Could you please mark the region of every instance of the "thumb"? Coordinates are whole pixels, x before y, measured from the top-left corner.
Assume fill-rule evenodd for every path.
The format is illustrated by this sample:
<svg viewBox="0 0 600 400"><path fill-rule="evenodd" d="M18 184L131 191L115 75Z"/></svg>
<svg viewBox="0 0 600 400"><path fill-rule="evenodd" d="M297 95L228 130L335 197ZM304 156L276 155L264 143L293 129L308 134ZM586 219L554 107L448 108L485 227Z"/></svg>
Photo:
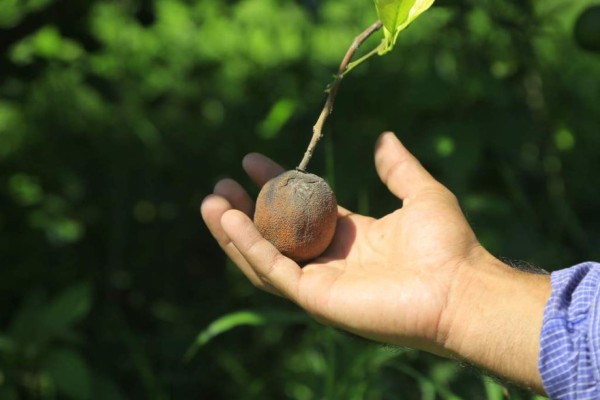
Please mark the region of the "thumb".
<svg viewBox="0 0 600 400"><path fill-rule="evenodd" d="M440 185L425 169L415 157L409 152L392 132L384 132L379 138L376 144L375 151L375 164L379 177L392 193L402 200L414 197L423 190L431 187Z"/></svg>

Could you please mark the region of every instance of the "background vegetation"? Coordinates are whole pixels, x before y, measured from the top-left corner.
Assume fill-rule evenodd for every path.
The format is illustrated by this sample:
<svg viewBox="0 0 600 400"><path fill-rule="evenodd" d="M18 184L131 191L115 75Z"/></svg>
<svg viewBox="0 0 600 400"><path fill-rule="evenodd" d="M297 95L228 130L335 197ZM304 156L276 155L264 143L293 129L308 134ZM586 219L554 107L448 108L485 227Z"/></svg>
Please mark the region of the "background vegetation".
<svg viewBox="0 0 600 400"><path fill-rule="evenodd" d="M280 299L257 292L225 259L199 217L198 206L220 176L240 178L255 194L239 165L244 153L262 151L289 168L299 163L324 98L323 91L352 38L377 18L371 0L88 0L0 0L0 399L48 399L502 399L500 386L454 363L409 350L385 348L317 325ZM328 178L344 206L379 217L399 206L376 177L371 156L375 137L383 130L393 129L430 170L458 196L481 241L496 255L525 260L552 270L590 259L600 260L600 56L577 47L572 31L577 16L595 0L441 0L402 35L392 54L370 60L346 79L311 170ZM184 359L197 334L218 318L224 318L201 335ZM529 399L531 395L511 389L513 399Z"/></svg>

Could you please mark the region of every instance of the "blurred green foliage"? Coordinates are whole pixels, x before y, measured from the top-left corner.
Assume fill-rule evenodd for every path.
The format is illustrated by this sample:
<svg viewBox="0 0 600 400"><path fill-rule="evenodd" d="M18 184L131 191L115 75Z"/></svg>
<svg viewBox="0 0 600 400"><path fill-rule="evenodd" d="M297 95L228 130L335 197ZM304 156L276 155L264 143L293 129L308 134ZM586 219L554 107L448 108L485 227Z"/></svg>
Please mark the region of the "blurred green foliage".
<svg viewBox="0 0 600 400"><path fill-rule="evenodd" d="M409 350L385 348L317 325L282 300L257 292L225 259L199 218L197 207L219 177L234 176L256 194L241 170L240 159L249 151L262 151L289 168L299 163L324 98L324 89L351 40L377 17L371 0L124 0L120 1L0 0L0 399L241 398L356 399L502 399L504 391L495 383L454 363ZM496 255L526 260L551 270L589 259L600 260L600 184L600 55L578 47L572 33L577 17L596 0L442 0L401 35L393 52L362 65L343 82L334 113L310 169L333 182L341 205L379 217L399 205L378 180L372 162L373 141L382 130L393 129L433 174L456 193L481 241ZM511 388L513 399L528 399L532 396Z"/></svg>

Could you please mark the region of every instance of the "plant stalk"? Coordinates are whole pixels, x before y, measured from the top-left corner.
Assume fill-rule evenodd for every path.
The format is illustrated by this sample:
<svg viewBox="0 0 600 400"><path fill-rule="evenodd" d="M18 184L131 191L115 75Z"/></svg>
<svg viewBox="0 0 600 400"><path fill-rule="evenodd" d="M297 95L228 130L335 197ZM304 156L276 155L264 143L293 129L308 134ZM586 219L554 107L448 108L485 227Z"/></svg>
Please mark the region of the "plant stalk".
<svg viewBox="0 0 600 400"><path fill-rule="evenodd" d="M317 144L323 135L322 130L327 117L333 112L333 108L338 90L342 80L347 73L364 61L377 53L381 46L381 44L375 49L360 59L353 63L351 61L355 53L360 47L371 35L382 27L382 22L378 20L354 39L343 59L334 80L327 89L328 96L323 109L317 121L313 127L313 135L308 147L300 164L296 169L300 171L305 171L311 159Z"/></svg>

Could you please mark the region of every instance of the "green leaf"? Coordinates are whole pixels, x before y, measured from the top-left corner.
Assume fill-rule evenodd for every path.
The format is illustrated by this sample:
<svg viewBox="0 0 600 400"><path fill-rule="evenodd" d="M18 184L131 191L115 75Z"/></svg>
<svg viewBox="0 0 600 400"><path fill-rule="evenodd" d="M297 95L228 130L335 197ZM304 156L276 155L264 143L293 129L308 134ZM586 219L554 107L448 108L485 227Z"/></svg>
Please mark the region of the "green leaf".
<svg viewBox="0 0 600 400"><path fill-rule="evenodd" d="M38 54L44 57L49 58L56 58L59 54L63 43L62 38L58 30L53 26L46 26L41 29L36 33L34 41L34 46Z"/></svg>
<svg viewBox="0 0 600 400"><path fill-rule="evenodd" d="M488 377L482 377L487 397L487 399L492 400L503 400L505 397L503 393L503 387L498 384Z"/></svg>
<svg viewBox="0 0 600 400"><path fill-rule="evenodd" d="M566 151L570 150L574 147L575 143L575 136L567 127L563 127L557 131L554 138L556 147L561 151Z"/></svg>
<svg viewBox="0 0 600 400"><path fill-rule="evenodd" d="M77 352L65 349L52 351L44 361L43 366L44 371L48 374L59 392L69 398L75 400L83 400L90 399L91 395L91 375L86 362Z"/></svg>
<svg viewBox="0 0 600 400"><path fill-rule="evenodd" d="M91 307L91 289L88 283L80 283L70 287L49 300L42 293L34 291L29 294L13 319L7 336L18 346L23 346L31 357L44 351L49 342L58 337L71 341L77 341L78 338L75 331L70 328L87 315ZM0 339L0 350L10 350L8 342L3 343Z"/></svg>
<svg viewBox="0 0 600 400"><path fill-rule="evenodd" d="M417 0L375 0L377 10L379 17L383 24L383 25L389 32L394 33L399 25L408 18L409 13L412 6Z"/></svg>
<svg viewBox="0 0 600 400"><path fill-rule="evenodd" d="M292 99L283 98L275 103L267 116L258 127L258 133L261 138L266 139L272 139L279 133L292 116L297 107L297 102Z"/></svg>
<svg viewBox="0 0 600 400"><path fill-rule="evenodd" d="M445 385L439 384L433 381L427 376L423 374L409 365L405 363L394 365L395 368L407 375L417 380L417 381L421 389L423 399L427 397L434 398L436 393L444 400L460 400L460 398L451 392Z"/></svg>
<svg viewBox="0 0 600 400"><path fill-rule="evenodd" d="M403 30L420 15L432 6L434 0L374 0L378 15L384 26L384 33L386 41L386 45L380 54L384 54L390 51L395 44L399 32Z"/></svg>
<svg viewBox="0 0 600 400"><path fill-rule="evenodd" d="M21 173L15 173L9 179L8 184L10 192L15 202L23 206L30 206L38 204L43 199L44 193L39 181L36 177ZM1 130L2 118L2 109L0 109L0 128Z"/></svg>
<svg viewBox="0 0 600 400"><path fill-rule="evenodd" d="M37 292L33 291L27 295L11 322L10 328L7 335L20 345L27 345L36 344L44 340L47 336L45 331L42 326L43 314L43 304L46 299Z"/></svg>
<svg viewBox="0 0 600 400"><path fill-rule="evenodd" d="M1 334L0 335L0 353L12 353L15 349L15 344L13 340L13 339L8 336Z"/></svg>
<svg viewBox="0 0 600 400"><path fill-rule="evenodd" d="M1 7L2 5L2 11L0 14L0 28L11 28L19 23L24 15L21 4L19 0L4 0L0 2Z"/></svg>
<svg viewBox="0 0 600 400"><path fill-rule="evenodd" d="M443 135L438 137L437 137L435 141L436 151L440 157L446 158L453 154L455 150L455 143L453 138L449 136Z"/></svg>
<svg viewBox="0 0 600 400"><path fill-rule="evenodd" d="M59 332L67 329L86 316L91 308L92 295L90 285L86 283L80 283L68 288L54 298L46 307L44 311L44 317L47 328L54 332Z"/></svg>
<svg viewBox="0 0 600 400"><path fill-rule="evenodd" d="M239 311L225 315L214 321L206 328L198 334L195 341L186 352L183 360L188 361L192 359L199 348L205 345L215 337L239 326L257 326L276 323L279 324L288 324L302 322L307 322L306 314L281 311Z"/></svg>

